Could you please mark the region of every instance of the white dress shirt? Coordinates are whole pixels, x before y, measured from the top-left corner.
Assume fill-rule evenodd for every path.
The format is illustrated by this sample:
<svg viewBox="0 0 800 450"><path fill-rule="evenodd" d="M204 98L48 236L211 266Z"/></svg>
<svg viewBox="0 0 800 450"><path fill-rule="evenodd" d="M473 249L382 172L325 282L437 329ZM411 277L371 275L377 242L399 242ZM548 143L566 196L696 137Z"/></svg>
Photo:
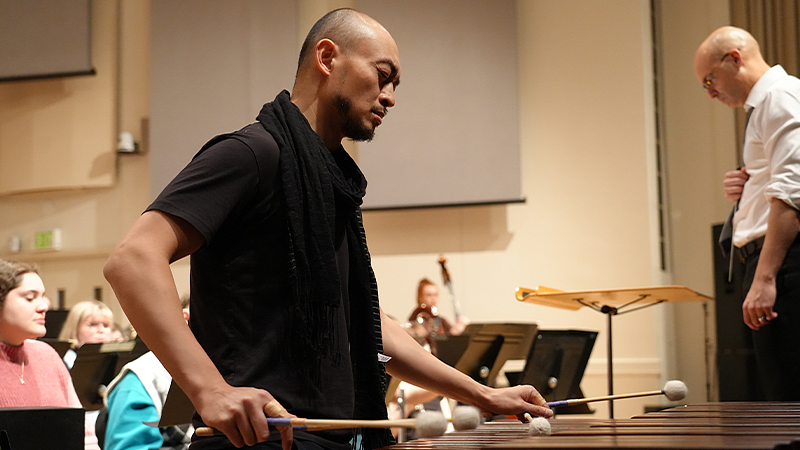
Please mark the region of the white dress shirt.
<svg viewBox="0 0 800 450"><path fill-rule="evenodd" d="M747 124L743 154L743 159L749 178L745 185L734 221L733 244L739 247L766 234L770 198L781 199L794 208L800 210L800 80L787 74L779 64L767 71L757 82L751 90L744 105L745 110L754 109Z"/></svg>

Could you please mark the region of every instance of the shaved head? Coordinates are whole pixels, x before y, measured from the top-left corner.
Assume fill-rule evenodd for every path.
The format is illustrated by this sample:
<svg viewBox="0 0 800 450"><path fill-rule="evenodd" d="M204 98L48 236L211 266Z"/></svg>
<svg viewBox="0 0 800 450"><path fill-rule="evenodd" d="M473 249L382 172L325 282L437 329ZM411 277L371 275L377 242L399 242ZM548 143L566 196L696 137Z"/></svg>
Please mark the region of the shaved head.
<svg viewBox="0 0 800 450"><path fill-rule="evenodd" d="M701 43L696 52L694 60L694 72L709 96L731 107L739 107L743 106L753 86L769 68L762 55L758 43L750 33L740 28L729 26L725 26L715 30Z"/></svg>
<svg viewBox="0 0 800 450"><path fill-rule="evenodd" d="M290 98L305 115L312 127L331 150L337 149L345 137L358 141L367 141L372 139L376 128L382 123L390 107L395 105L394 92L399 82L400 72L399 53L395 41L383 26L367 15L352 9L345 8L331 11L316 22L308 34L301 49L295 82Z"/></svg>
<svg viewBox="0 0 800 450"><path fill-rule="evenodd" d="M298 63L298 71L305 65L309 63L310 57L313 53L316 44L323 39L329 39L338 45L345 53L350 51L355 43L361 38L374 36L376 28L384 29L379 23L365 14L349 8L342 8L331 11L317 21L309 32L302 46Z"/></svg>
<svg viewBox="0 0 800 450"><path fill-rule="evenodd" d="M759 44L750 33L743 29L730 26L726 26L717 29L707 37L698 49L695 59L695 65L697 65L698 59L710 59L714 60L718 59L725 54L735 49L739 51L750 58L763 59L761 55Z"/></svg>

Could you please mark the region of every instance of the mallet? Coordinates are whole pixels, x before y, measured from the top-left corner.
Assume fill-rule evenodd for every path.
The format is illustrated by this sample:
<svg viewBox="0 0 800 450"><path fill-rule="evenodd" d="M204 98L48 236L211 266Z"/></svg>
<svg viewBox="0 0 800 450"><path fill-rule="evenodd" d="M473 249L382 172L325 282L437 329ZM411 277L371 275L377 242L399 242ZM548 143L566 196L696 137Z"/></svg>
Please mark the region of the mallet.
<svg viewBox="0 0 800 450"><path fill-rule="evenodd" d="M644 392L614 395L577 399L573 399L548 402L547 405L552 408L555 407L576 405L600 401L622 399L649 396L664 395L671 401L678 401L684 398L688 391L687 387L682 381L676 380L671 380L666 383L664 389Z"/></svg>
<svg viewBox="0 0 800 450"><path fill-rule="evenodd" d="M550 435L552 431L551 430L551 426L549 422L546 418L542 417L532 417L529 413L525 412L524 417L528 420L529 426L528 435L532 436L541 435Z"/></svg>
<svg viewBox="0 0 800 450"><path fill-rule="evenodd" d="M671 401L678 401L684 398L688 391L687 387L682 381L676 380L671 380L666 383L664 389L657 391L651 391L636 393L587 398L548 402L547 405L552 408L554 407L575 405L599 401L622 399L649 396L660 395L664 395ZM529 435L533 436L538 435L551 435L551 427L549 421L542 417L537 417L533 418L527 411L524 416L529 423Z"/></svg>
<svg viewBox="0 0 800 450"><path fill-rule="evenodd" d="M443 435L447 428L448 420L440 413L436 412L422 411L416 418L408 419L386 420L313 419L299 418L267 417L270 426L291 426L295 429L311 431L353 428L388 428L395 427L416 429L419 437L425 438ZM455 429L463 430L477 427L480 423L480 415L477 409L472 407L459 407L454 410L453 424ZM194 432L199 436L210 436L214 434L214 430L209 427L199 427Z"/></svg>

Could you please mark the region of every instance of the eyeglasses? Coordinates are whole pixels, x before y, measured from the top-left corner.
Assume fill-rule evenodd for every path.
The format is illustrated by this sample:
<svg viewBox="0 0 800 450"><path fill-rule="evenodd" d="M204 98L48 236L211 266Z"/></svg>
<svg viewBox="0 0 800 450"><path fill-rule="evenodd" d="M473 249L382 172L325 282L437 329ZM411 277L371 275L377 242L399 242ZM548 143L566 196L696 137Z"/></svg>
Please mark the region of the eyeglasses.
<svg viewBox="0 0 800 450"><path fill-rule="evenodd" d="M724 55L722 57L716 65L712 69L709 73L703 80L702 85L703 89L707 90L711 88L715 80L714 71L719 67L726 57L730 56L730 51Z"/></svg>

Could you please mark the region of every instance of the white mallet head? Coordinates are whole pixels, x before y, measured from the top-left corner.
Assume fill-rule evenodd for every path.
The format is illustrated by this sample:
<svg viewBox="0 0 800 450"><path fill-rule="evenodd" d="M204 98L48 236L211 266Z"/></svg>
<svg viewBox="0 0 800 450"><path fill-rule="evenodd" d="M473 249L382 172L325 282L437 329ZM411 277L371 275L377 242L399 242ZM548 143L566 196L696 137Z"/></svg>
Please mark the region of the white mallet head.
<svg viewBox="0 0 800 450"><path fill-rule="evenodd" d="M546 435L550 435L552 431L551 426L549 422L546 418L542 417L535 417L530 421L529 426L529 435L532 436Z"/></svg>
<svg viewBox="0 0 800 450"><path fill-rule="evenodd" d="M458 431L468 430L477 428L481 423L481 415L479 410L476 407L465 405L455 407L452 416L452 421L454 429Z"/></svg>
<svg viewBox="0 0 800 450"><path fill-rule="evenodd" d="M668 400L673 401L678 401L684 399L688 392L687 386L681 381L677 380L672 380L667 382L662 392L664 393Z"/></svg>
<svg viewBox="0 0 800 450"><path fill-rule="evenodd" d="M447 429L448 422L444 415L439 412L421 411L416 418L416 428L417 436L421 438L426 438L440 436L444 434Z"/></svg>

